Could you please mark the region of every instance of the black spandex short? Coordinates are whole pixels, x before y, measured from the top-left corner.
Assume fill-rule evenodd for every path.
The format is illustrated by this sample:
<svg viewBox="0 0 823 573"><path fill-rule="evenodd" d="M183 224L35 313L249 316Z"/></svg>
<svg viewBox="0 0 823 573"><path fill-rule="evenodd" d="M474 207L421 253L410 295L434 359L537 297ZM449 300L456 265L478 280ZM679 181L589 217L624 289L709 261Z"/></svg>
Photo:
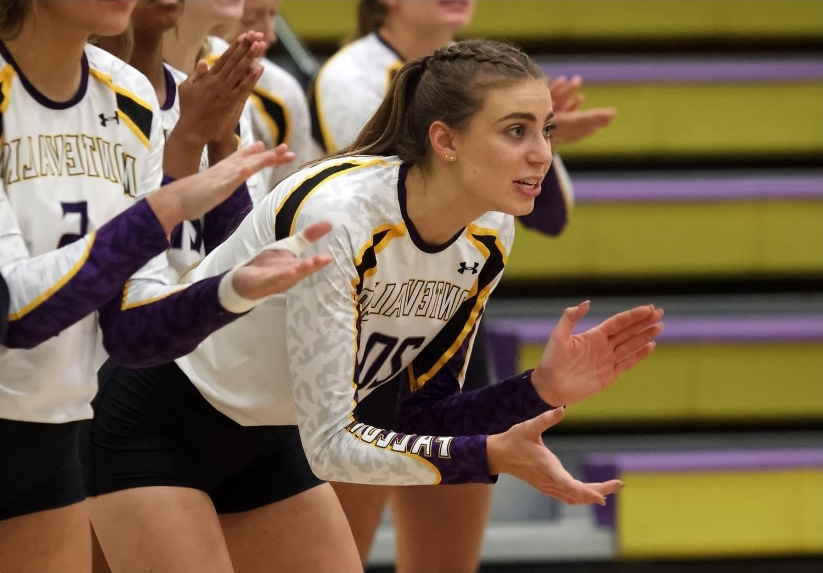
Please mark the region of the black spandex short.
<svg viewBox="0 0 823 573"><path fill-rule="evenodd" d="M52 424L5 420L0 420L0 481L0 520L67 506L82 501L86 496L83 486L78 449L78 428L88 421Z"/></svg>
<svg viewBox="0 0 823 573"><path fill-rule="evenodd" d="M131 369L120 366L110 360L99 371L100 390L94 402L95 415L81 449L86 486L89 496L145 486L174 486L194 488L206 492L211 498L218 513L230 513L251 510L295 495L323 483L311 471L303 451L296 426L241 426L210 405L175 363L144 369Z"/></svg>
<svg viewBox="0 0 823 573"><path fill-rule="evenodd" d="M397 399L401 384L407 384L407 377L405 371L374 390L361 402L356 407L355 414L358 421L380 428L391 429L395 427ZM491 365L488 357L485 339L482 328L478 332L469 362L463 388L464 392L485 387L491 383Z"/></svg>

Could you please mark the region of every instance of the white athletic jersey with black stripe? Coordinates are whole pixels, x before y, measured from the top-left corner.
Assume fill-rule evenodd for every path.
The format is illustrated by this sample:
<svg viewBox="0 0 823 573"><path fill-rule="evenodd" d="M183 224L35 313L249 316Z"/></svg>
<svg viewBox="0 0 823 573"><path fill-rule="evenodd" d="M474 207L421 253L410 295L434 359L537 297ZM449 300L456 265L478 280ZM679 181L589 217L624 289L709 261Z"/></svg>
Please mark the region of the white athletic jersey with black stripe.
<svg viewBox="0 0 823 573"><path fill-rule="evenodd" d="M11 320L20 319L52 295L83 265L93 242L95 230L161 184L163 139L155 92L147 79L133 68L97 47L86 45L83 80L76 96L67 102L52 102L35 89L18 69L4 46L0 45L0 119L2 123L2 155L0 161L0 226L0 268L6 277L14 276L22 261L70 244L63 252L28 274L23 284L15 282ZM91 417L90 401L97 389L94 365L96 317L93 313L31 350L0 348L0 418L49 423L60 423ZM124 308L146 298L145 285L162 285L167 282L165 256L161 254L138 273L122 302Z"/></svg>
<svg viewBox="0 0 823 573"><path fill-rule="evenodd" d="M313 84L311 97L313 132L315 140L330 154L349 145L382 102L394 73L403 65L402 57L377 35L372 33L343 47L322 66Z"/></svg>
<svg viewBox="0 0 823 573"><path fill-rule="evenodd" d="M358 424L352 412L356 403L406 368L415 390L440 377L450 380L452 391L460 393L466 359L487 298L499 280L513 241L513 217L492 211L469 225L443 246L424 245L405 212L405 167L397 157L347 157L327 160L288 177L252 211L233 234L192 271L190 280L215 275L250 257L262 247L326 219L335 227L306 254L331 253L335 262L293 287L287 294L272 297L249 314L208 337L192 354L176 361L210 403L242 425L298 425L311 467L322 479L379 484L413 484L489 480L485 455L485 437L459 438L405 435ZM456 475L454 468L480 464L469 481Z"/></svg>
<svg viewBox="0 0 823 573"><path fill-rule="evenodd" d="M304 90L293 76L266 58L260 61L263 71L255 86L245 111L251 126L252 139L264 142L267 148L273 148L284 142L295 155L295 159L290 163L267 168L260 172L260 178L263 194L272 190L277 184L306 163L317 158L317 153L312 141L308 106ZM229 44L217 37L210 37L209 41L212 54L218 56L228 49Z"/></svg>

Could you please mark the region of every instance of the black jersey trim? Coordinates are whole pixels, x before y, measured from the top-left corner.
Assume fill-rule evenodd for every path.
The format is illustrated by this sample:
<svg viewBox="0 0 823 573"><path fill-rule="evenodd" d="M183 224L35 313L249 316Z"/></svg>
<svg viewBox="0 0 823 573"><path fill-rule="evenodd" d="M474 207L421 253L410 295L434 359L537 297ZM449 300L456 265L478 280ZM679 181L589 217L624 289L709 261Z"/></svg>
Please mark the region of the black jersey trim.
<svg viewBox="0 0 823 573"><path fill-rule="evenodd" d="M150 141L153 116L153 111L139 102L120 91L116 91L116 98L118 110L130 119L132 123L142 134L146 141Z"/></svg>
<svg viewBox="0 0 823 573"><path fill-rule="evenodd" d="M478 276L476 287L444 327L414 360L409 376L416 384L423 385L432 376L457 352L464 342L476 329L477 322L482 314L489 287L497 276L503 271L506 258L498 243L498 237L494 234L471 233L471 238L483 245L488 251L488 257Z"/></svg>
<svg viewBox="0 0 823 573"><path fill-rule="evenodd" d="M273 124L276 129L276 139L274 143L275 146L289 141L291 128L288 112L284 102L269 92L261 88L255 87L253 93L259 101L266 116Z"/></svg>
<svg viewBox="0 0 823 573"><path fill-rule="evenodd" d="M344 162L324 169L304 180L292 191L277 210L275 224L275 240L283 239L291 235L300 208L308 196L320 185L332 176L345 171L363 166L363 163Z"/></svg>

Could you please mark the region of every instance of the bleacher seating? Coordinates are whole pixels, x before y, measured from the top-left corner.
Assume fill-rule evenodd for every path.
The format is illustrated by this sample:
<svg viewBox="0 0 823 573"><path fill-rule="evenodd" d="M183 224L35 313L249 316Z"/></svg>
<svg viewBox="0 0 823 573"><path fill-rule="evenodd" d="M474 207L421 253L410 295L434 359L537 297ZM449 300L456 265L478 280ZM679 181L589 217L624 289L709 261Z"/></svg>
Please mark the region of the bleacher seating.
<svg viewBox="0 0 823 573"><path fill-rule="evenodd" d="M719 556L765 556L795 554L820 554L823 547L823 448L768 449L752 447L742 450L699 450L684 452L624 452L587 455L582 472L588 481L602 481L619 478L627 485L616 498L594 509L598 525L615 530L616 556L620 558L673 558Z"/></svg>
<svg viewBox="0 0 823 573"><path fill-rule="evenodd" d="M597 425L651 424L656 427L710 424L773 423L790 418L795 424L823 419L823 314L793 314L674 316L665 316L665 329L659 338L659 346L648 360L601 394L569 408L563 423L592 427ZM554 325L554 320L529 318L490 319L487 331L499 377L504 378L536 365ZM578 325L580 332L597 324L597 320L585 319ZM780 379L780 391L775 390Z"/></svg>
<svg viewBox="0 0 823 573"><path fill-rule="evenodd" d="M515 245L504 276L504 283L528 281L550 282L559 278L573 278L582 285L591 279L662 278L753 278L778 275L816 277L823 281L823 171L776 170L769 173L693 171L666 174L638 172L582 174L574 177L576 204L567 230L558 238L549 238L518 227Z"/></svg>

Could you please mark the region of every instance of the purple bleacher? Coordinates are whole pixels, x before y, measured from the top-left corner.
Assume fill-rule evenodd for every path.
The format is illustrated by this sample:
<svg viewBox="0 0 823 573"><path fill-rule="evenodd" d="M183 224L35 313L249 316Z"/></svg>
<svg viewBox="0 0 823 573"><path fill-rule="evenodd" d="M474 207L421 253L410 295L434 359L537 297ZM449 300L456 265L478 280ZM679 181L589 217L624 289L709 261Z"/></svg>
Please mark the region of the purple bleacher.
<svg viewBox="0 0 823 573"><path fill-rule="evenodd" d="M540 61L546 76L552 77L580 75L585 83L709 83L713 82L732 83L750 82L757 83L816 81L823 79L823 60L816 58L794 58L790 59L737 57L733 59L727 58L682 59L605 59L597 61L565 61L561 59Z"/></svg>
<svg viewBox="0 0 823 573"><path fill-rule="evenodd" d="M587 176L583 174L574 178L574 194L576 203L602 202L659 201L725 201L786 199L823 199L823 173L788 175L760 175L756 177L734 176L693 177L681 176L639 176L628 178Z"/></svg>
<svg viewBox="0 0 823 573"><path fill-rule="evenodd" d="M715 450L705 451L627 453L594 453L586 456L581 469L583 479L588 482L601 482L619 478L625 473L638 472L646 473L665 472L724 472L754 470L769 470L815 468L823 468L823 448L797 448L792 449ZM609 499L606 506L594 506L595 519L600 526L615 527L617 496Z"/></svg>
<svg viewBox="0 0 823 573"><path fill-rule="evenodd" d="M769 314L763 315L729 316L664 316L665 328L657 339L659 343L754 343L823 341L823 314ZM517 373L517 348L523 344L544 344L548 339L556 323L556 319L510 318L506 319L489 319L486 331L489 346L493 351L493 358L499 379L504 379ZM580 333L599 324L601 319L587 319L578 322L575 332Z"/></svg>

